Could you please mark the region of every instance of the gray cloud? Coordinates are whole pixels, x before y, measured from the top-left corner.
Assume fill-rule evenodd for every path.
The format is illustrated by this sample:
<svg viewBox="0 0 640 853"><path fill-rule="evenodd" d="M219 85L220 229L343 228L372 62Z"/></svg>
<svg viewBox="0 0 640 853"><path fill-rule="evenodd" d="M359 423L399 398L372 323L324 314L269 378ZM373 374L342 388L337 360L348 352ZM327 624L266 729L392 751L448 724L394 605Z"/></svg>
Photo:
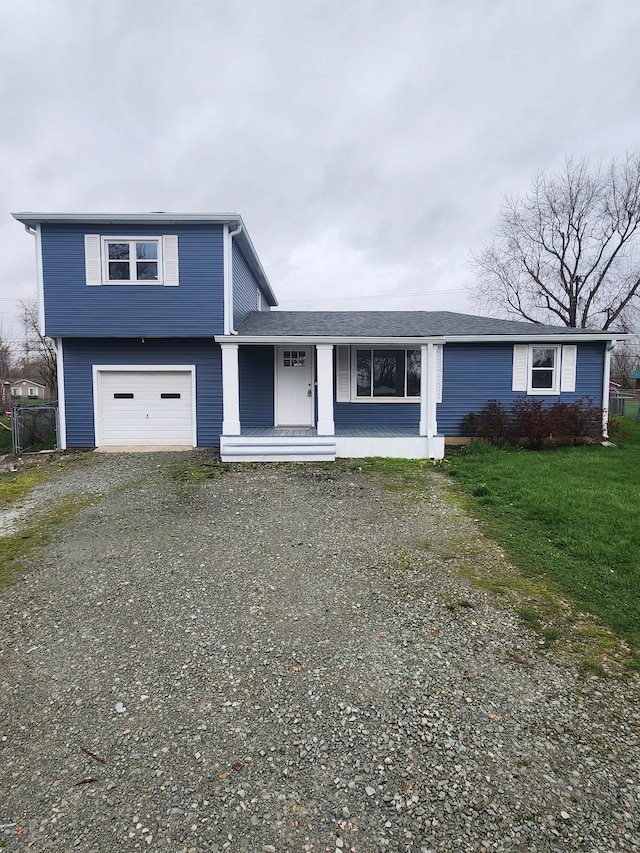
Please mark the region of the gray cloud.
<svg viewBox="0 0 640 853"><path fill-rule="evenodd" d="M559 165L567 154L607 159L640 145L640 74L636 56L640 30L640 7L634 0L539 2L406 0L394 5L378 0L231 0L127 0L15 0L5 5L0 36L0 149L5 216L0 219L0 311L5 329L14 317L15 299L34 293L33 245L8 214L8 210L236 210L242 213L283 307L444 308L471 310L463 292L472 280L465 258L489 237L504 192L524 192L534 171Z"/></svg>

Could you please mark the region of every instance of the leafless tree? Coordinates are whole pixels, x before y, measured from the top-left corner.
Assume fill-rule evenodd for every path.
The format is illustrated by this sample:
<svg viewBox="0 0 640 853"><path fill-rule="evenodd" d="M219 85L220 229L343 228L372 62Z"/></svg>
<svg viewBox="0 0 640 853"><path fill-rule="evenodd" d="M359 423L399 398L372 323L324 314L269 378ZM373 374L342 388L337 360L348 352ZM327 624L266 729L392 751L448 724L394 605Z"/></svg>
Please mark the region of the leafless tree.
<svg viewBox="0 0 640 853"><path fill-rule="evenodd" d="M8 383L11 375L14 363L13 351L9 342L0 336L0 406L4 409L10 404L10 387Z"/></svg>
<svg viewBox="0 0 640 853"><path fill-rule="evenodd" d="M620 161L614 160L607 166L592 167L588 160L567 160L558 174L538 173L527 196L505 198L493 242L471 257L471 265L479 277L473 295L477 304L511 317L571 327L629 331L633 327L640 304L640 154L633 154Z"/></svg>
<svg viewBox="0 0 640 853"><path fill-rule="evenodd" d="M56 352L53 341L41 333L39 322L38 309L35 300L22 300L20 304L21 312L21 319L24 335L24 363L39 375L31 377L40 380L48 387L50 394L57 396L57 363Z"/></svg>
<svg viewBox="0 0 640 853"><path fill-rule="evenodd" d="M632 376L640 367L640 353L636 341L620 341L617 345L612 354L611 363L611 379L620 384L624 389L633 388Z"/></svg>

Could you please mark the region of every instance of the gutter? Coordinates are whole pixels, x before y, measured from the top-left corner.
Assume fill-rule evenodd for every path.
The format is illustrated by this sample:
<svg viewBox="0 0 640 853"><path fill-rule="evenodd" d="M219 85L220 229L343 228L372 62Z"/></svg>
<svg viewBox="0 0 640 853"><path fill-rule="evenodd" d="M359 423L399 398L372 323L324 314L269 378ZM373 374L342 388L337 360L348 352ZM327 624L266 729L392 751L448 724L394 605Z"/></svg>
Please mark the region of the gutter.
<svg viewBox="0 0 640 853"><path fill-rule="evenodd" d="M225 335L229 335L234 336L238 334L234 327L233 281L233 238L242 232L243 228L241 221L237 221L235 229L231 232L226 225L225 246L226 250L225 257L225 267L224 274L226 286L225 289L225 302L226 306L225 315Z"/></svg>
<svg viewBox="0 0 640 853"><path fill-rule="evenodd" d="M602 413L603 422L602 427L603 438L608 440L609 393L610 372L611 356L611 352L616 348L617 340L610 340L605 349L604 359L603 382Z"/></svg>

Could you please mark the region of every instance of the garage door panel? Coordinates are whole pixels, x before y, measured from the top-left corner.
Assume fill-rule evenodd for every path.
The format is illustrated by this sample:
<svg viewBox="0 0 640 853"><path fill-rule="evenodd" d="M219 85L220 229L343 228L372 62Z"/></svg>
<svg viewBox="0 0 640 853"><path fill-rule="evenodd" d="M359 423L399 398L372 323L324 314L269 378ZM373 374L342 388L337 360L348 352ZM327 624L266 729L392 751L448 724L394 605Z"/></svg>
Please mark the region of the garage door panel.
<svg viewBox="0 0 640 853"><path fill-rule="evenodd" d="M100 444L105 445L193 445L192 377L190 371L101 371L99 375L100 421Z"/></svg>

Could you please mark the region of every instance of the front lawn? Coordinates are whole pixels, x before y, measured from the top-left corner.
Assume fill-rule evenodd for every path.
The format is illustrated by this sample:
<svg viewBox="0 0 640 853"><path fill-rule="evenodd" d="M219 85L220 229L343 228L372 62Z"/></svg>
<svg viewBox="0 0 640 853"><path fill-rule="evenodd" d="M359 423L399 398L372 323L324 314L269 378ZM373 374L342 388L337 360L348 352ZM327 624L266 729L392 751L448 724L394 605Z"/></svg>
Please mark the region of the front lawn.
<svg viewBox="0 0 640 853"><path fill-rule="evenodd" d="M502 545L517 568L530 577L546 578L579 608L595 615L626 641L637 656L640 648L640 422L626 417L622 422L629 436L616 447L568 448L539 452L513 448L503 450L478 443L449 453L448 469L463 488L468 503L485 524L489 534Z"/></svg>

